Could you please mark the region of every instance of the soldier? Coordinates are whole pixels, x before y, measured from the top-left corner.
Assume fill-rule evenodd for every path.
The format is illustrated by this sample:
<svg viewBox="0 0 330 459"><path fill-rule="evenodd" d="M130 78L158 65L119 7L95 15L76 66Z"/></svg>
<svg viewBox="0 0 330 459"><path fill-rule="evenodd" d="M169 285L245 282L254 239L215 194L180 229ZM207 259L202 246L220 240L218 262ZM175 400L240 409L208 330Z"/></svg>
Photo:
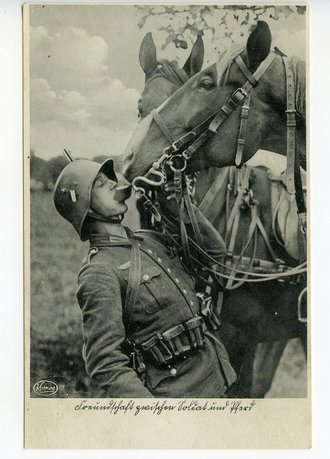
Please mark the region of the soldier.
<svg viewBox="0 0 330 459"><path fill-rule="evenodd" d="M195 291L195 279L183 265L173 246L165 236L155 232L143 230L133 233L121 223L127 208L125 201L130 196L130 186L119 187L113 166L113 162L110 158L102 164L86 160L76 160L65 167L57 180L54 197L55 205L59 213L72 224L83 241L90 239L90 249L78 276L77 298L82 311L84 344L83 353L87 372L105 391L106 397L222 397L235 380L236 376L222 342L208 329L201 313L200 301ZM216 231L206 223L201 214L195 213L200 223L203 238L212 249L212 255L224 256L225 247Z"/></svg>

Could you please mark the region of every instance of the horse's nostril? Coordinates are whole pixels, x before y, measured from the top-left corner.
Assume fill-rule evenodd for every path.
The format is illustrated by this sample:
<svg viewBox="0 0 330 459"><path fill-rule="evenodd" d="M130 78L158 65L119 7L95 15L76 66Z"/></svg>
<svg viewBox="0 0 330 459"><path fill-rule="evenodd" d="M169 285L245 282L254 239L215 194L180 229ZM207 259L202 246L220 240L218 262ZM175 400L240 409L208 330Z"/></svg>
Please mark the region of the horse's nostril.
<svg viewBox="0 0 330 459"><path fill-rule="evenodd" d="M133 158L133 151L131 151L131 154L130 152L126 158L126 161L131 161Z"/></svg>

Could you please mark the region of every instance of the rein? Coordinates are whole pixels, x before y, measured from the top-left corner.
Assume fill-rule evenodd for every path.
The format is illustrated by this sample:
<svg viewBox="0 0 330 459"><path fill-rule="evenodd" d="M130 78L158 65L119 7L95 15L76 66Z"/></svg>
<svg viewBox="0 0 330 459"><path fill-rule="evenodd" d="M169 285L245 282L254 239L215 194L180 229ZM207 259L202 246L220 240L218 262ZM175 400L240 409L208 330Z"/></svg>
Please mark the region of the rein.
<svg viewBox="0 0 330 459"><path fill-rule="evenodd" d="M186 134L175 140L163 119L156 109L151 112L153 118L159 128L170 143L163 151L162 156L154 162L145 176L138 176L133 180L132 185L141 200L143 198L145 208L151 211L156 221L162 225L164 230L168 234L169 221L165 217L146 195L145 188L136 184L139 182L158 187L164 184L168 178L166 168L170 167L174 175L175 196L180 210L180 227L183 246L184 259L188 267L192 267L192 261L202 264L192 256L189 249L189 243L193 245L194 249L212 264L228 271L228 264L223 264L215 260L205 252L195 215L192 209L191 199L186 184L185 171L187 166L187 162L199 148L203 145L210 135L214 135L227 118L242 104L235 159L236 166L241 168L245 143L247 123L250 107L251 93L278 53L271 52L252 75L240 56L235 57L234 61L247 79L243 86L235 90L219 110L215 112ZM280 53L286 70L287 82L287 169L288 191L296 196L298 212L302 232L306 237L306 212L301 182L299 158L296 152L296 119L294 81L291 65L284 55ZM227 284L228 288L236 288L244 282L263 282L306 273L306 262L285 271L282 265L274 255L267 236L259 217L255 213L251 223L249 243L252 239L254 230L258 228L261 233L279 271L271 274L264 274L237 269L237 264L243 257L244 248L238 259L230 268L230 275L210 270L214 275L228 280ZM183 220L183 212L186 207L192 226L196 242L188 238ZM230 230L237 232L239 220L234 212L232 212ZM254 259L253 254L249 266L251 269ZM237 273L244 277L236 277ZM234 280L238 283L233 286Z"/></svg>

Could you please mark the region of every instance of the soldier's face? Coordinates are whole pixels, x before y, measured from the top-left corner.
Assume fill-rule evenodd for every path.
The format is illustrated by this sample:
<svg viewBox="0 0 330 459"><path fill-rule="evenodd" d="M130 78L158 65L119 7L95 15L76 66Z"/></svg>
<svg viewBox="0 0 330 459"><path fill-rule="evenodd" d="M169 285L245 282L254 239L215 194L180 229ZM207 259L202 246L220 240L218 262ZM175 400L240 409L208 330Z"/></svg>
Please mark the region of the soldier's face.
<svg viewBox="0 0 330 459"><path fill-rule="evenodd" d="M92 187L91 198L91 209L96 213L105 217L112 217L117 216L123 214L128 210L127 206L124 201L119 202L114 199L116 190L117 184L116 182L108 178L105 173L99 172L95 179Z"/></svg>

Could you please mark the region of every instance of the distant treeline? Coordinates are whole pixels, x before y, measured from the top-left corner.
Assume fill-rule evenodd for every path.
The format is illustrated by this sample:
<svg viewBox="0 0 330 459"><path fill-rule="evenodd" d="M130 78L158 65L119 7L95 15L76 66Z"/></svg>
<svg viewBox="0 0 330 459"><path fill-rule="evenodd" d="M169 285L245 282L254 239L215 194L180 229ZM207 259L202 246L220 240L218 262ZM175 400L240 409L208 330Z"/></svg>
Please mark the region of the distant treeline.
<svg viewBox="0 0 330 459"><path fill-rule="evenodd" d="M64 155L54 157L47 161L35 155L33 151L30 152L30 191L52 191L57 178L62 170L68 163L68 162ZM93 161L101 163L108 159L108 156L104 155L93 157ZM117 171L121 170L121 157L113 157L115 165Z"/></svg>

